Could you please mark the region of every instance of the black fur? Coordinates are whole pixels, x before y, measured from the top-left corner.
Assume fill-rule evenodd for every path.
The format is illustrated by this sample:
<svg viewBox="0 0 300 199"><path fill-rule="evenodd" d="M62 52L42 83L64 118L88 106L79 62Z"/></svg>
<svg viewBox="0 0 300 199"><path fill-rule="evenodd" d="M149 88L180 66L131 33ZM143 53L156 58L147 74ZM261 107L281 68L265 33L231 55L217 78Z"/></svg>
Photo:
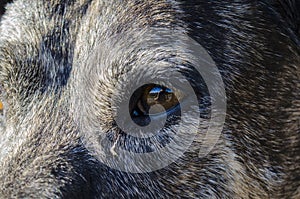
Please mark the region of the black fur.
<svg viewBox="0 0 300 199"><path fill-rule="evenodd" d="M91 11L96 2L106 2L99 0L73 1L17 1L9 6L1 21L0 52L0 77L3 100L7 103L3 137L11 136L15 140L22 138L19 144L3 138L0 146L8 148L9 154L0 156L0 198L52 198L56 197L63 198L300 198L300 24L300 3L296 0L265 0L261 1L239 0L234 1L178 0L175 6L173 1L114 1L118 9L132 11L118 14L119 10L114 10L106 13ZM204 47L215 62L221 74L225 85L227 100L226 122L219 142L207 156L200 158L197 152L190 150L182 157L167 167L150 173L135 174L127 173L110 168L97 159L83 142L81 126L89 125L84 121L73 119L74 107L72 100L81 94L74 87L78 73L83 79L90 74L80 73L85 61L77 62L84 53L80 49L94 49L94 44L84 37L94 31L96 36L114 42L112 35L134 31L147 26L173 29L180 27L186 30L188 35ZM85 117L94 119L113 132L117 125L109 123L104 107ZM100 87L100 96L109 96L109 86L114 83L98 80L88 91ZM109 19L115 17L105 30L94 30L97 20ZM101 107L82 100L80 105L97 107ZM102 5L104 10L108 8L114 4L107 2ZM76 42L81 39L88 42L78 47ZM129 46L122 52L127 53L133 49ZM108 74L105 74L108 80L116 80ZM81 31L80 26L92 28ZM93 19L89 27L84 24ZM78 51L79 57L75 56L76 46ZM117 61L119 57L109 57ZM91 20L84 17L92 15Z"/></svg>

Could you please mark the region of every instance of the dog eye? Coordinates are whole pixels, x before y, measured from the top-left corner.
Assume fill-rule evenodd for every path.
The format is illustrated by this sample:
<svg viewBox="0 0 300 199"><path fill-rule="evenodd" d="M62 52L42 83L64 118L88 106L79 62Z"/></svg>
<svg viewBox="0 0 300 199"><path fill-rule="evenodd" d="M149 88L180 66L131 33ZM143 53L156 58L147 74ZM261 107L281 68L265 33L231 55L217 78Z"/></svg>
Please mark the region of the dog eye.
<svg viewBox="0 0 300 199"><path fill-rule="evenodd" d="M134 103L132 107L132 111L131 116L134 117L145 116L162 114L164 112L168 112L175 108L178 104L179 104L178 99L172 89L157 85L152 84L154 85L146 85L140 88L135 96L138 96ZM161 110L163 106L164 110ZM161 105L159 106L154 106L156 105Z"/></svg>
<svg viewBox="0 0 300 199"><path fill-rule="evenodd" d="M3 114L4 106L2 101L0 101L0 114Z"/></svg>

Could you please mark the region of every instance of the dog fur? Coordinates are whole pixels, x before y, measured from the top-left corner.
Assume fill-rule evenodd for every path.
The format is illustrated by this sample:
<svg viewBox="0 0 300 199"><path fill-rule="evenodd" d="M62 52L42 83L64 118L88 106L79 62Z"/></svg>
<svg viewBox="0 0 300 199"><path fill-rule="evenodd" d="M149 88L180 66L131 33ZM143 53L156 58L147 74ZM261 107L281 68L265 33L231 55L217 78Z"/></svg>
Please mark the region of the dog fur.
<svg viewBox="0 0 300 199"><path fill-rule="evenodd" d="M0 142L0 198L296 198L300 198L300 17L299 1L294 0L271 0L255 1L241 0L231 1L149 0L145 1L131 0L17 0L6 6L6 13L1 17L0 36L0 67L1 99L4 105ZM85 131L94 130L89 121L97 121L102 129L107 131L97 132L103 136L109 130L113 131L117 128L111 121L111 110L108 103L112 93L121 92L113 86L122 73L129 73L132 68L128 67L140 63L140 57L135 55L134 45L125 45L128 41L128 35L139 41L143 40L139 36L145 28L162 29L173 31L182 31L203 46L214 60L221 74L225 85L227 100L226 120L222 134L214 149L206 157L198 157L198 153L192 150L187 151L181 158L167 167L153 172L136 174L119 171L106 166L92 153L84 140ZM87 61L92 53L102 53L102 69L95 69L97 75L92 74ZM151 56L153 52L144 49L145 56ZM80 112L86 107L92 107L93 111ZM100 96L96 98L87 99L91 96ZM123 60L125 56L133 58ZM196 140L193 145L199 144Z"/></svg>

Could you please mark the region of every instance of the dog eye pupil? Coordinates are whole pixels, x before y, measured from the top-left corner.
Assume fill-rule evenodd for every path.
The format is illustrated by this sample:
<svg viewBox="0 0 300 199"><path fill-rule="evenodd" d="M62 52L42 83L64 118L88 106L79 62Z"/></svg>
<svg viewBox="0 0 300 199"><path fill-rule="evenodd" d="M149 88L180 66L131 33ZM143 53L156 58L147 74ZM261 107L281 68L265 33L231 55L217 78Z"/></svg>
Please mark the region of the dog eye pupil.
<svg viewBox="0 0 300 199"><path fill-rule="evenodd" d="M164 107L168 107L168 105L171 105L172 101L174 98L174 94L172 90L167 88L157 87L155 87L152 89L147 93L145 93L144 99L147 103L147 105L152 106L156 104L160 104L164 106Z"/></svg>
<svg viewBox="0 0 300 199"><path fill-rule="evenodd" d="M140 90L141 94L139 99L138 99L134 109L132 113L132 116L136 117L141 116L153 115L162 113L162 109L158 108L154 105L159 105L164 107L165 111L167 112L173 108L178 104L178 101L172 89L157 85L146 85ZM149 113L150 107L151 109L151 113Z"/></svg>

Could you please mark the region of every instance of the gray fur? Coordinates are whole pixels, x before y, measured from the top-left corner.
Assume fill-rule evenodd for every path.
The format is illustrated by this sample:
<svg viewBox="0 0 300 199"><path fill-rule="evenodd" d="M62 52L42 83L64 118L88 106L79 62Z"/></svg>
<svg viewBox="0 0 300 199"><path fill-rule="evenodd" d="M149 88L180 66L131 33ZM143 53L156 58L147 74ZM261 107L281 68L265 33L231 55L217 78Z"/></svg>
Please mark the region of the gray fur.
<svg viewBox="0 0 300 199"><path fill-rule="evenodd" d="M7 6L7 11L1 20L0 33L0 68L1 98L5 106L4 118L2 122L0 142L0 198L202 198L300 198L300 84L299 11L297 1L263 1L259 2L243 1L226 2L217 0L213 1L178 1L150 0L146 1L96 0L17 0ZM204 46L218 66L226 87L228 107L225 126L222 135L214 149L205 157L200 158L193 148L200 144L197 140L179 160L165 168L151 173L132 174L114 170L106 166L94 155L84 137L87 131L96 131L103 137L110 131L117 131L112 121L112 111L109 105L112 93L123 93L114 87L117 81L125 81L122 75L132 72L141 63L153 61L156 52L160 50L162 58L170 56L168 49L160 48L138 50L133 47L144 40L143 31L148 28L168 30L187 34ZM92 53L101 54L100 68L91 68L88 58ZM169 68L143 69L146 76L157 70L168 73ZM100 129L95 129L95 122Z"/></svg>

